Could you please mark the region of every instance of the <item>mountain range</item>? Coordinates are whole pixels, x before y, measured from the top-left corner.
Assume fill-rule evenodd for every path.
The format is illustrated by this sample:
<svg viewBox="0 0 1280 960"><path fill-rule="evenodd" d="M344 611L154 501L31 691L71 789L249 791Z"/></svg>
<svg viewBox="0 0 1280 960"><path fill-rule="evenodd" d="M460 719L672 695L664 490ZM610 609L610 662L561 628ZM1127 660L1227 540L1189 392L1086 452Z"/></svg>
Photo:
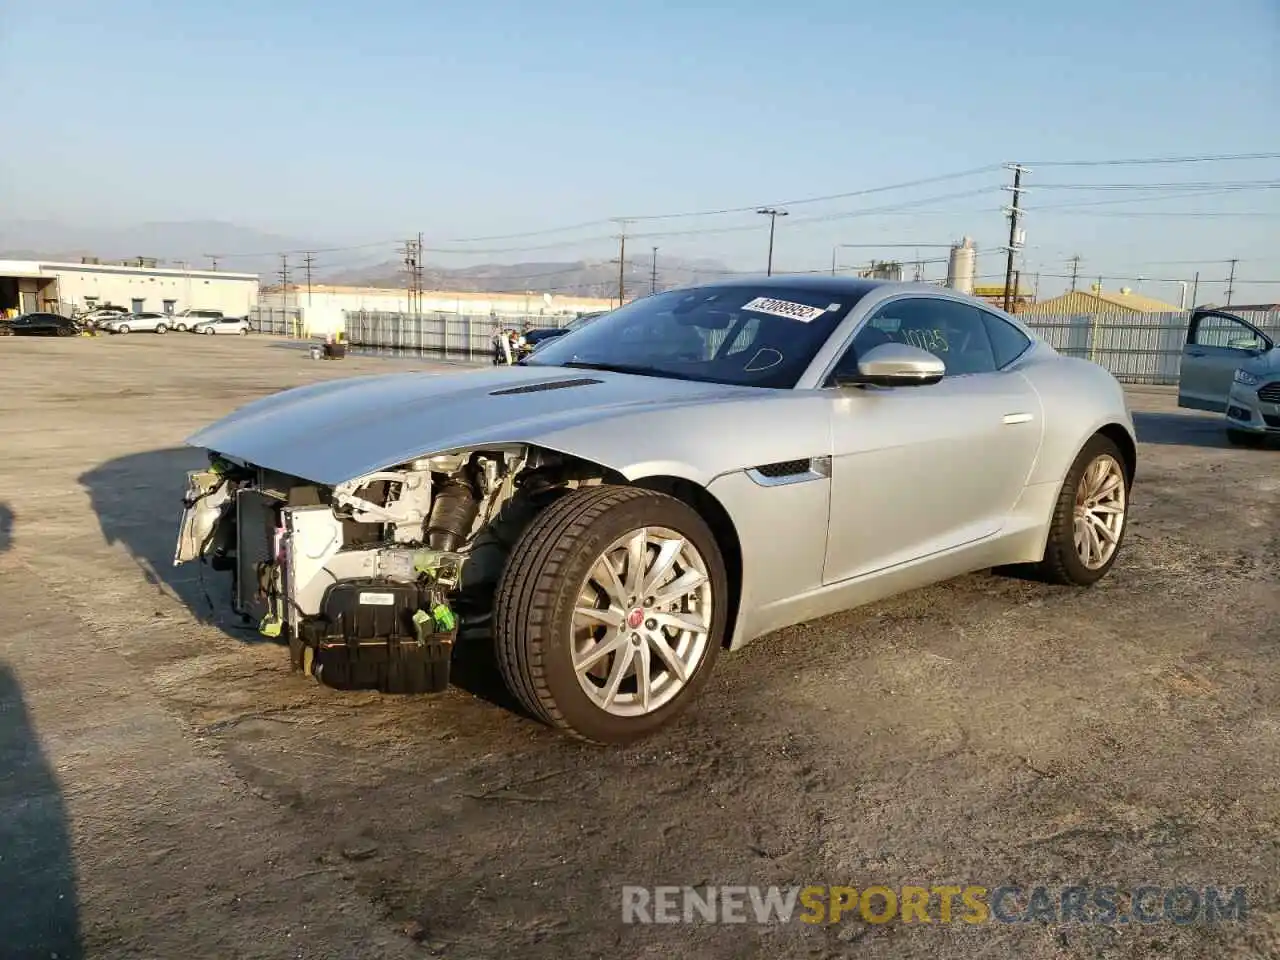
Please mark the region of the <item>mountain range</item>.
<svg viewBox="0 0 1280 960"><path fill-rule="evenodd" d="M142 258L154 259L162 265L210 268L238 272L258 274L267 286L280 282L281 252L288 252L291 283L302 281L302 250L324 250L333 244L267 232L220 221L157 222L118 228L79 227L57 221L0 221L0 259L37 259L72 262L93 256L105 262ZM601 297L617 296L619 276L617 262L581 260L575 261L543 261L451 267L424 265L421 270L422 289L474 292L539 293ZM312 283L405 288L409 278L403 262L386 259L386 247L354 255L344 253L345 266L326 269L322 252L312 275ZM733 272L716 260L658 257L656 288L670 288L713 279ZM629 295L650 290L653 264L648 256L627 260L624 282Z"/></svg>

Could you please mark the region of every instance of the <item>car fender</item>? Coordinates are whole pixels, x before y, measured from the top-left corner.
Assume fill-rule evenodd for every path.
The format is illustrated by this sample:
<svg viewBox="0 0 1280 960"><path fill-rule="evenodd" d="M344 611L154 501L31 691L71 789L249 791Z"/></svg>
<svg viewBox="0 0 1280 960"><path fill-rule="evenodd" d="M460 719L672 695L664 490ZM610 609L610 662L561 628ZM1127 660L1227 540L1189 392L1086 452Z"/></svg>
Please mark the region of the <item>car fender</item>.
<svg viewBox="0 0 1280 960"><path fill-rule="evenodd" d="M1088 440L1101 430L1119 430L1128 439L1126 456L1136 452L1136 434L1122 385L1108 370L1092 362L1058 355L1046 361L1030 364L1022 371L1039 395L1046 414L1046 427L1040 452L1027 485L1062 481Z"/></svg>

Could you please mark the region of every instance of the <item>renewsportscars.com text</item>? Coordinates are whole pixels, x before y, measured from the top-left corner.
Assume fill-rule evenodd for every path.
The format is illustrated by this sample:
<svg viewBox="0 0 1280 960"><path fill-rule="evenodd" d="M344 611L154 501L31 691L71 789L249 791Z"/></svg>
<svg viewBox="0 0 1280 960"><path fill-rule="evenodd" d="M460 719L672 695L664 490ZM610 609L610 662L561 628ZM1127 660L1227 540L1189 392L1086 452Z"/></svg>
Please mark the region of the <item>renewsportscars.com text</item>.
<svg viewBox="0 0 1280 960"><path fill-rule="evenodd" d="M730 923L778 924L783 923L833 924L852 919L874 924L893 923L1073 923L1107 925L1171 923L1181 925L1244 921L1247 916L1247 899L1244 887L1190 886L1001 886L993 888L971 885L893 886L874 885L863 888L839 885L775 886L625 886L622 890L622 921L627 924Z"/></svg>

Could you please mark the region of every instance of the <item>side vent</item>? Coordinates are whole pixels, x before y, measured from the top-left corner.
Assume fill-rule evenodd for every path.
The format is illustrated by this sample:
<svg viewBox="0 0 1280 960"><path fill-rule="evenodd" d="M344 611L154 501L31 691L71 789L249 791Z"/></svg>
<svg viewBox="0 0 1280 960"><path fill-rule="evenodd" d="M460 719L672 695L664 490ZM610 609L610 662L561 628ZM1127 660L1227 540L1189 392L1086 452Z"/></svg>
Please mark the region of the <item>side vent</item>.
<svg viewBox="0 0 1280 960"><path fill-rule="evenodd" d="M556 381L545 382L502 389L490 392L490 396L497 396L532 393L569 388L601 383L601 380L589 378L578 378Z"/></svg>
<svg viewBox="0 0 1280 960"><path fill-rule="evenodd" d="M774 479L805 473L810 467L811 460L807 458L760 465L755 469L763 476Z"/></svg>
<svg viewBox="0 0 1280 960"><path fill-rule="evenodd" d="M761 486L778 486L826 479L831 476L831 459L827 456L790 460L765 464L750 468L746 472L749 478Z"/></svg>

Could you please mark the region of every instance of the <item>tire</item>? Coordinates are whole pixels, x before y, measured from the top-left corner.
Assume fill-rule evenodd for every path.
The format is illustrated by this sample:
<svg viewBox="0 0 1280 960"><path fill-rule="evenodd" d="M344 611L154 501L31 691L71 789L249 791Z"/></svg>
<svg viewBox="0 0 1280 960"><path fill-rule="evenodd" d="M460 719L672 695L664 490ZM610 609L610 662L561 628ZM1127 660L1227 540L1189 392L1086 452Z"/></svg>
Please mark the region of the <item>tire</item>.
<svg viewBox="0 0 1280 960"><path fill-rule="evenodd" d="M130 330L129 326L125 324L120 324L116 329L117 334L128 334Z"/></svg>
<svg viewBox="0 0 1280 960"><path fill-rule="evenodd" d="M1267 438L1263 435L1231 428L1225 430L1227 441L1232 445L1250 448L1259 448L1264 446Z"/></svg>
<svg viewBox="0 0 1280 960"><path fill-rule="evenodd" d="M571 491L538 514L515 543L497 586L493 620L496 659L506 686L532 716L574 737L598 744L623 744L648 736L677 718L708 680L724 636L728 601L726 572L713 535L699 515L683 502L664 494L628 486L596 486ZM679 613L705 623L706 630L682 630L660 622L674 612L641 601L612 628L576 613L584 599L594 607L610 598L595 582L608 554L642 530L652 537L664 528L685 542L670 574L705 571L705 583L682 593ZM610 628L618 631L613 641L621 646L598 657L588 675L580 679L573 663L575 647L606 640ZM648 663L653 709L639 701L639 663ZM669 663L674 658L687 672L682 685ZM617 696L610 708L602 704L611 681ZM648 540L646 566L656 557ZM621 685L611 674L620 665ZM696 616L710 605L710 618ZM630 578L629 561L620 576ZM690 603L689 594L698 594L696 606Z"/></svg>
<svg viewBox="0 0 1280 960"><path fill-rule="evenodd" d="M1132 478L1119 447L1105 435L1095 434L1084 446L1068 472L1056 503L1044 556L1037 569L1042 578L1054 583L1078 586L1090 586L1106 575L1120 554L1128 524L1128 509ZM1106 506L1119 506L1119 529L1109 526L1114 537L1114 547L1101 563L1086 563L1076 542L1077 500L1087 473L1104 461L1111 476L1102 479L1105 487L1118 473L1121 483L1105 496L1097 498L1099 508ZM1082 510L1095 517L1113 517L1114 513L1095 512L1087 507L1093 500L1086 499L1080 505ZM1085 518L1083 524L1098 531L1098 525ZM1099 544L1106 537L1098 537Z"/></svg>
<svg viewBox="0 0 1280 960"><path fill-rule="evenodd" d="M247 336L249 331L245 328L241 327L238 331L238 335L243 336Z"/></svg>
<svg viewBox="0 0 1280 960"><path fill-rule="evenodd" d="M205 335L215 335L215 331L212 327L208 327L199 332L203 333Z"/></svg>
<svg viewBox="0 0 1280 960"><path fill-rule="evenodd" d="M154 333L162 335L166 333L168 329L165 324L161 323L156 326Z"/></svg>
<svg viewBox="0 0 1280 960"><path fill-rule="evenodd" d="M188 328L185 323L179 323L174 326L174 330L177 332L186 332Z"/></svg>

